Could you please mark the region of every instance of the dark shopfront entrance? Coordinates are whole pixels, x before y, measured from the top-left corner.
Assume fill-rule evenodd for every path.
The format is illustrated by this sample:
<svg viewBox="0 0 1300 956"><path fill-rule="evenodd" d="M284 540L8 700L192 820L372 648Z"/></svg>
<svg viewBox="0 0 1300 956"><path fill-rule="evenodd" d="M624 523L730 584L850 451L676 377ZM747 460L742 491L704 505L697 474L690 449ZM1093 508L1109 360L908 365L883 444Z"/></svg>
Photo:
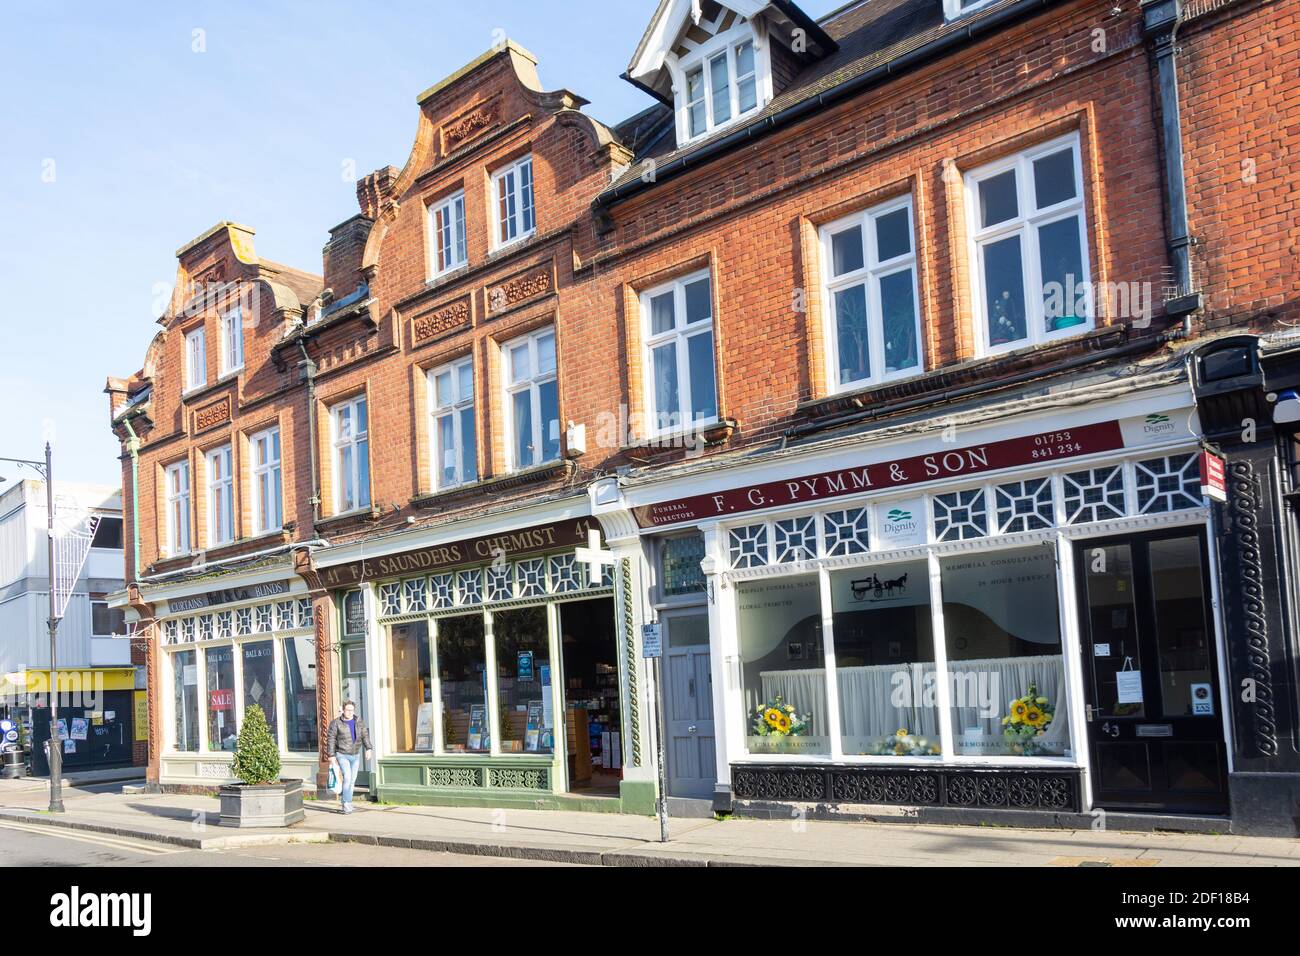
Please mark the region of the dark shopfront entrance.
<svg viewBox="0 0 1300 956"><path fill-rule="evenodd" d="M617 797L622 776L621 756L620 689L613 598L592 599L558 604L561 641L569 789L584 794Z"/></svg>
<svg viewBox="0 0 1300 956"><path fill-rule="evenodd" d="M69 702L59 701L58 718L69 739L65 742L62 763L63 773L133 766L133 690L108 690L100 692L101 700L89 703L71 699L78 695L67 695ZM50 708L32 709L34 745L31 756L33 775L49 776L46 742L50 739Z"/></svg>
<svg viewBox="0 0 1300 956"><path fill-rule="evenodd" d="M1186 529L1150 535L1090 540L1076 544L1081 630L1094 806L1152 812L1226 814L1228 810L1226 756L1204 531Z"/></svg>

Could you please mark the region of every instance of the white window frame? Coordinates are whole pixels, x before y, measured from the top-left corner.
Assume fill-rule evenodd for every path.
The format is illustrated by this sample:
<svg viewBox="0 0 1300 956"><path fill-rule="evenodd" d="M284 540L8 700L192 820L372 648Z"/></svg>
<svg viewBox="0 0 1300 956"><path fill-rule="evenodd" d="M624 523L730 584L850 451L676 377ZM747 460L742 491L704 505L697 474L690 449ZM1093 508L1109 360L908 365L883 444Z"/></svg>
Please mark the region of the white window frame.
<svg viewBox="0 0 1300 956"><path fill-rule="evenodd" d="M545 373L538 373L537 342L548 336L555 340L555 326L548 326L503 343L501 347L502 377L504 384L504 418L508 471L519 471L557 461L562 457L562 441L559 455L552 459L541 458L545 442L541 410L540 387L552 381L558 381L558 340L555 341L556 367ZM535 460L528 462L516 461L513 410L513 396L526 390L530 396L532 427L532 442ZM526 342L529 350L530 377L516 383L511 384L510 352ZM557 406L557 420L562 420Z"/></svg>
<svg viewBox="0 0 1300 956"><path fill-rule="evenodd" d="M190 471L188 460L181 460L165 467L164 482L166 517L166 552L168 556L176 556L190 553L191 547Z"/></svg>
<svg viewBox="0 0 1300 956"><path fill-rule="evenodd" d="M233 445L227 444L205 453L206 473L207 527L207 546L211 548L230 544L235 540L233 458Z"/></svg>
<svg viewBox="0 0 1300 956"><path fill-rule="evenodd" d="M244 363L243 319L241 307L237 306L223 315L220 320L220 378L242 370Z"/></svg>
<svg viewBox="0 0 1300 956"><path fill-rule="evenodd" d="M676 101L679 145L699 140L718 130L758 113L772 98L768 43L761 42L749 26L740 25L714 37L709 43L672 67L677 92ZM740 112L740 79L737 75L737 49L747 43L752 44L754 69L752 75L755 87L755 105L744 112ZM711 64L720 55L725 55L727 64L729 115L725 120L716 120L714 113L714 91ZM690 119L689 78L697 69L702 73L705 113L705 129L698 133L693 132Z"/></svg>
<svg viewBox="0 0 1300 956"><path fill-rule="evenodd" d="M998 0L977 0L963 7L962 0L944 0L944 6L945 20L950 21L987 7Z"/></svg>
<svg viewBox="0 0 1300 956"><path fill-rule="evenodd" d="M428 210L432 278L444 275L467 264L467 232L464 190L459 190L451 195L430 204Z"/></svg>
<svg viewBox="0 0 1300 956"><path fill-rule="evenodd" d="M191 392L204 387L207 383L206 346L205 328L201 325L185 334L185 392Z"/></svg>
<svg viewBox="0 0 1300 956"><path fill-rule="evenodd" d="M369 479L369 414L367 397L364 393L335 404L330 408L332 465L335 513L342 514L369 508L373 499L373 489L370 480L366 485L369 493L366 501L360 501L360 485L361 469L365 468ZM358 417L357 412L362 405L366 408L366 427L364 431L353 428L352 434L346 438L340 437L339 419L344 410L350 410L351 420L355 423ZM345 502L342 469L342 457L345 449L352 449L350 476L357 500L350 502ZM358 446L364 439L366 443L365 463L360 461L362 456L357 453Z"/></svg>
<svg viewBox="0 0 1300 956"><path fill-rule="evenodd" d="M715 299L711 271L705 268L643 291L640 295L642 350L646 435L652 437L684 432L693 432L718 422L720 402L717 368L717 337L714 310ZM713 340L714 415L696 420L691 418L693 404L690 381L689 340L707 331ZM676 341L679 408L672 411L680 418L677 424L662 426L656 402L653 357L654 349L670 341ZM703 279L709 282L710 314L708 320L687 323L685 287ZM657 334L652 332L651 300L671 290L674 297L674 324L671 329Z"/></svg>
<svg viewBox="0 0 1300 956"><path fill-rule="evenodd" d="M521 242L535 234L537 226L536 194L533 159L531 154L506 165L492 174L493 230L493 248L500 249ZM502 214L502 204L508 200L513 201L518 228L514 236L506 236L509 217ZM528 171L528 190L523 189L520 173L526 167ZM530 210L532 222L528 228L523 227L524 210ZM507 177L512 177L509 193L504 193Z"/></svg>
<svg viewBox="0 0 1300 956"><path fill-rule="evenodd" d="M475 429L475 443L472 449L465 448L461 414L468 409L473 415L475 399L473 357L467 356L434 368L427 373L431 423L430 435L431 467L434 489L439 490L452 488L478 479L477 464L474 477L465 476L462 464L465 452L469 452L477 463L477 423ZM443 482L442 451L440 428L443 418L450 418L454 437L455 477L451 482ZM437 379L444 374L452 377L452 402L446 406L439 403ZM462 376L469 375L469 398L461 398Z"/></svg>
<svg viewBox="0 0 1300 956"><path fill-rule="evenodd" d="M1091 259L1080 141L1077 133L1071 133L972 170L964 176L969 237L968 256L972 294L972 314L978 357L985 357L1078 336L1096 327L1096 304L1091 285ZM1079 222L1082 275L1075 280L1087 293L1087 322L1049 332L1045 330L1040 258L1037 234L1041 227L1075 215ZM1024 291L1026 338L992 346L989 341L982 248L989 244L1019 234ZM1042 209L1027 209L1026 203L1036 204L1033 181L1033 160L1069 147L1073 153L1076 197ZM1016 171L1018 216L987 228L980 228L978 187L981 182L1010 170Z"/></svg>
<svg viewBox="0 0 1300 956"><path fill-rule="evenodd" d="M914 209L911 195L907 194L824 225L819 230L821 261L826 367L829 392L836 393L854 391L869 385L912 377L925 372L924 340L920 312L916 234ZM885 366L885 345L880 286L882 279L906 269L911 269L917 365L889 373ZM869 359L871 368L866 378L841 383L838 328L834 297L836 292L862 284L866 286ZM910 252L880 263L875 223L878 219L902 209L907 211ZM833 277L833 236L854 225L858 226L862 233L864 265L860 270Z"/></svg>
<svg viewBox="0 0 1300 956"><path fill-rule="evenodd" d="M275 425L250 436L255 534L264 534L279 530L283 527L282 444L280 428ZM263 491L264 480L274 491L274 511L269 510L267 498Z"/></svg>

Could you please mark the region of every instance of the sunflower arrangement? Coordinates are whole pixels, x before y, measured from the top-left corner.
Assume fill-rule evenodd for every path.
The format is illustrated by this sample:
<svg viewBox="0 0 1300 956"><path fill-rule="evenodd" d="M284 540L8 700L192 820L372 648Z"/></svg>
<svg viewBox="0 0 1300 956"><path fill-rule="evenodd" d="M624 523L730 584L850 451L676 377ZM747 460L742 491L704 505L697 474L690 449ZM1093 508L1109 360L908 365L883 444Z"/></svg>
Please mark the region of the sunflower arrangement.
<svg viewBox="0 0 1300 956"><path fill-rule="evenodd" d="M886 738L877 751L877 755L896 756L920 756L936 754L940 753L940 747L938 743L920 735L910 733L906 728L900 728L892 735Z"/></svg>
<svg viewBox="0 0 1300 956"><path fill-rule="evenodd" d="M1043 735L1054 718L1054 710L1048 698L1039 694L1036 684L1031 683L1023 696L1010 701L1008 715L1002 718L1005 740L1020 752L1031 753L1034 748L1035 739Z"/></svg>
<svg viewBox="0 0 1300 956"><path fill-rule="evenodd" d="M797 714L793 706L784 703L779 694L770 702L756 709L753 724L753 733L758 736L800 736L806 731L808 724L807 718Z"/></svg>

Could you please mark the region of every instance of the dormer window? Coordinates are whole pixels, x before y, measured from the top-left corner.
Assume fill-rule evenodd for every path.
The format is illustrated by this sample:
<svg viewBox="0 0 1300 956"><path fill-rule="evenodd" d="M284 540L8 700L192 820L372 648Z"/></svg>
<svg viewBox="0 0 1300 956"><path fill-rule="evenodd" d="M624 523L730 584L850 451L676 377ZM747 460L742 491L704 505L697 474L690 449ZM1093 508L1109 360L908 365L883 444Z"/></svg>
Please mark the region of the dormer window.
<svg viewBox="0 0 1300 956"><path fill-rule="evenodd" d="M944 0L945 19L950 21L979 9L989 6L997 0Z"/></svg>
<svg viewBox="0 0 1300 956"><path fill-rule="evenodd" d="M756 110L760 104L760 81L758 73L758 61L753 36L746 30L728 32L741 35L741 39L714 38L722 42L707 45L702 56L683 62L684 88L679 97L683 107L683 125L686 140L696 139Z"/></svg>

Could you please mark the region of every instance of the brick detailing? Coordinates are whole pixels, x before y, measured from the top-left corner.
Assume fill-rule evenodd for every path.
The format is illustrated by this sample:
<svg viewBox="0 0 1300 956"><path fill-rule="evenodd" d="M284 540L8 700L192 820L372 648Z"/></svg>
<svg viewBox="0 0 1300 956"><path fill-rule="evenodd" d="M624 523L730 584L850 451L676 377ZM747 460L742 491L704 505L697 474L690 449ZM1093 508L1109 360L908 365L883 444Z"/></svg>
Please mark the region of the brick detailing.
<svg viewBox="0 0 1300 956"><path fill-rule="evenodd" d="M435 310L413 317L411 321L411 347L418 347L440 338L468 324L470 320L470 303L467 297Z"/></svg>

